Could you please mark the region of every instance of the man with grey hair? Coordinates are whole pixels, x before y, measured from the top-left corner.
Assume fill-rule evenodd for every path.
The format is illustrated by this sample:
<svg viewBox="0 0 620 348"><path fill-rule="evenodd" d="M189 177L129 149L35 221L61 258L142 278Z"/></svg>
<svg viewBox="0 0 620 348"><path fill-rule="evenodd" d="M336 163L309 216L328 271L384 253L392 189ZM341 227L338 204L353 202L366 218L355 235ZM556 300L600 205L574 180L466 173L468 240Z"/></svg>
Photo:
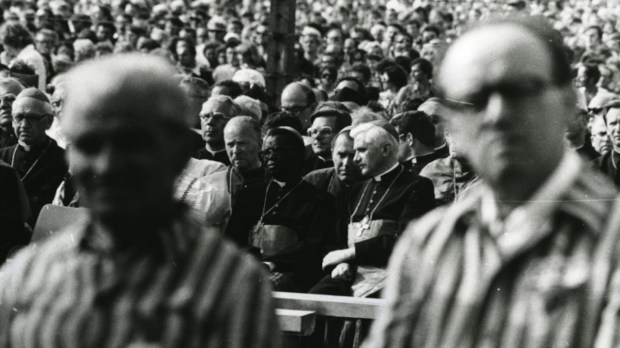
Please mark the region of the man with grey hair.
<svg viewBox="0 0 620 348"><path fill-rule="evenodd" d="M190 146L188 138L190 119L187 100L174 77L174 69L157 57L129 54L103 58L85 62L67 75L67 91L62 125L71 143L68 155L80 194L81 205L90 209L89 215L42 243L23 250L0 273L0 345L4 347L28 346L33 342L45 342L48 347L91 346L154 347L229 347L279 347L279 330L272 304L270 287L263 269L249 256L243 254L219 236L218 231L203 226L189 214L186 207L173 199L173 183L189 158Z"/></svg>
<svg viewBox="0 0 620 348"><path fill-rule="evenodd" d="M419 217L434 207L433 185L429 179L421 177L416 173L405 170L398 162L398 134L395 128L386 121L375 121L354 127L350 135L354 139L355 161L366 180L353 185L347 204L348 236L339 240L338 249L330 252L323 259L323 268L330 270L330 274L314 287L310 292L338 295L352 295L358 297L376 296L383 286L386 275L385 268L393 247L400 233L412 219Z"/></svg>
<svg viewBox="0 0 620 348"><path fill-rule="evenodd" d="M260 154L262 143L260 123L254 118L247 116L236 116L231 119L224 129L224 137L227 154L231 163L226 171L213 174L202 180L216 187L224 188L228 197L224 201L228 206L230 217L225 229L225 235L241 246L247 244L247 233L253 224L247 219L248 213L243 205L237 205L238 199L260 201L264 198L263 191L255 188L262 187L268 181L269 177L261 161Z"/></svg>
<svg viewBox="0 0 620 348"><path fill-rule="evenodd" d="M437 78L440 95L450 102L454 111L447 121L447 130L482 181L462 199L448 207L437 209L411 225L401 237L390 262L388 283L384 292L386 305L380 312L365 347L557 347L618 347L620 288L620 269L617 258L620 238L620 212L613 184L582 162L579 156L564 147L564 131L568 118L575 113L576 100L571 71L561 35L543 19L534 17L502 18L475 26L454 41L444 59Z"/></svg>
<svg viewBox="0 0 620 348"><path fill-rule="evenodd" d="M205 148L199 150L195 153L194 157L198 159L206 159L218 161L227 165L231 165L226 152L223 135L224 128L229 119L239 115L239 106L235 104L232 98L224 95L217 95L209 98L203 105L199 115L201 122L201 129L203 138L206 143Z"/></svg>

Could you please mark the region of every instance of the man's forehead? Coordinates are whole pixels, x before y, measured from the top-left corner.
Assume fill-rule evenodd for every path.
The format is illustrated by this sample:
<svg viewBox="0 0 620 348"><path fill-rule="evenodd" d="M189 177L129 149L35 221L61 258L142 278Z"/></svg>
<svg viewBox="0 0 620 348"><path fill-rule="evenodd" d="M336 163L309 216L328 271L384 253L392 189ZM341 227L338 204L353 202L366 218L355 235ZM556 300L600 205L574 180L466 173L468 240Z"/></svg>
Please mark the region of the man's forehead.
<svg viewBox="0 0 620 348"><path fill-rule="evenodd" d="M620 108L612 108L610 109L609 109L606 115L607 120L613 119L615 120L619 118L620 118Z"/></svg>
<svg viewBox="0 0 620 348"><path fill-rule="evenodd" d="M472 85L498 82L502 80L526 77L535 77L545 80L551 80L551 59L550 54L542 42L535 36L523 28L515 24L504 23L485 26L464 34L448 51L440 70L439 79L440 86L446 91L451 90L457 92L466 90Z"/></svg>
<svg viewBox="0 0 620 348"><path fill-rule="evenodd" d="M42 104L44 104L38 101L34 101L29 98L20 98L15 101L12 105L12 113L24 113L43 114L47 114L46 110Z"/></svg>

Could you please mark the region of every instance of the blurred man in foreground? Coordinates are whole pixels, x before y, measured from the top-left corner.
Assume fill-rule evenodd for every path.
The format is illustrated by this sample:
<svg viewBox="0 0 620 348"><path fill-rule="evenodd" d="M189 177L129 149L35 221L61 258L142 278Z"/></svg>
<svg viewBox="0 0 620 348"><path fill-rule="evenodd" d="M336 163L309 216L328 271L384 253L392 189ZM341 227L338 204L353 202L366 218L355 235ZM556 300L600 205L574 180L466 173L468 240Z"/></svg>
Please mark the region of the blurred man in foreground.
<svg viewBox="0 0 620 348"><path fill-rule="evenodd" d="M610 182L587 167L576 153L564 149L564 130L568 118L575 113L575 94L571 84L571 72L559 34L545 23L530 17L493 22L475 27L455 41L445 58L438 77L440 91L456 110L448 120L448 129L483 182L463 199L447 208L436 210L409 227L395 249L390 263L388 283L384 292L387 304L375 323L366 347L480 347L540 346L609 347L617 345L620 276L616 259L620 228L619 210L614 208L615 190Z"/></svg>
<svg viewBox="0 0 620 348"><path fill-rule="evenodd" d="M188 215L187 208L173 200L173 183L187 161L190 153L188 104L174 77L172 68L159 59L133 55L123 55L85 63L68 74L64 116L61 123L71 143L68 154L83 206L91 209L89 218L71 226L45 243L25 250L3 269L0 276L0 346L29 346L31 341L45 342L49 347L158 346L178 347L185 346L217 347L236 346L271 347L279 343L278 328L271 302L271 290L260 266L248 256L243 255L213 231L201 226ZM88 336L81 328L90 328Z"/></svg>

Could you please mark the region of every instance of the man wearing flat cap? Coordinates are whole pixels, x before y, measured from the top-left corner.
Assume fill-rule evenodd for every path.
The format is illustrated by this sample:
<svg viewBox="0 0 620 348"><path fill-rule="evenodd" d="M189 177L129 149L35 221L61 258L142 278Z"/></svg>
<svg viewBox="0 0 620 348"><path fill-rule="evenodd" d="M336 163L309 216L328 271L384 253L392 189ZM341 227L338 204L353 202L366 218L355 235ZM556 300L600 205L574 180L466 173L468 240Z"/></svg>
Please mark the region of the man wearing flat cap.
<svg viewBox="0 0 620 348"><path fill-rule="evenodd" d="M0 273L0 347L26 347L38 342L53 347L279 347L279 329L272 304L271 289L262 268L251 257L240 252L221 237L217 230L203 226L183 204L173 199L174 183L190 156L189 126L191 122L187 100L174 75L174 68L159 58L127 53L86 62L68 73L62 126L71 144L67 151L80 196L80 204L90 210L87 217L72 224L45 241L21 250Z"/></svg>
<svg viewBox="0 0 620 348"><path fill-rule="evenodd" d="M16 169L22 181L29 200L32 216L29 222L33 227L41 209L44 205L52 202L57 188L65 176L68 168L65 159L64 152L53 139L46 135L46 130L50 128L53 121L53 110L49 100L44 93L35 88L28 88L19 93L12 105L12 125L17 138L17 144L0 149L0 159Z"/></svg>
<svg viewBox="0 0 620 348"><path fill-rule="evenodd" d="M310 292L338 295L352 295L356 297L376 296L383 287L386 276L385 269L393 247L399 235L410 221L431 210L434 206L434 196L432 182L414 172L408 171L398 162L398 134L395 128L386 121L381 120L362 124L353 128L350 134L354 140L355 160L367 180L353 185L348 203L348 238L339 241L338 249L327 254L322 263L323 268L332 272L313 288Z"/></svg>

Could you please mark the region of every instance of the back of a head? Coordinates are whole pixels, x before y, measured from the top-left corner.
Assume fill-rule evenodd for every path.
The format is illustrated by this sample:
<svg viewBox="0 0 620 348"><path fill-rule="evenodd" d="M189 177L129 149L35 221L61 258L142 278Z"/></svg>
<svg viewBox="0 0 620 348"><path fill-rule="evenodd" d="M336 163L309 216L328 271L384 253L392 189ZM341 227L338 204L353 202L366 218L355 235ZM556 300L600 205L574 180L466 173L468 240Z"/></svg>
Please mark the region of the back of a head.
<svg viewBox="0 0 620 348"><path fill-rule="evenodd" d="M410 134L424 145L431 147L435 147L435 128L429 116L425 113L421 111L408 111L394 116L389 122L399 130L400 134Z"/></svg>
<svg viewBox="0 0 620 348"><path fill-rule="evenodd" d="M188 126L191 122L187 100L175 77L173 68L163 60L156 57L137 54L124 54L126 55L107 56L103 58L85 62L67 73L66 82L65 115L63 125L69 136L73 133L78 133L84 126L84 121L103 126L110 123L143 126L158 122Z"/></svg>

